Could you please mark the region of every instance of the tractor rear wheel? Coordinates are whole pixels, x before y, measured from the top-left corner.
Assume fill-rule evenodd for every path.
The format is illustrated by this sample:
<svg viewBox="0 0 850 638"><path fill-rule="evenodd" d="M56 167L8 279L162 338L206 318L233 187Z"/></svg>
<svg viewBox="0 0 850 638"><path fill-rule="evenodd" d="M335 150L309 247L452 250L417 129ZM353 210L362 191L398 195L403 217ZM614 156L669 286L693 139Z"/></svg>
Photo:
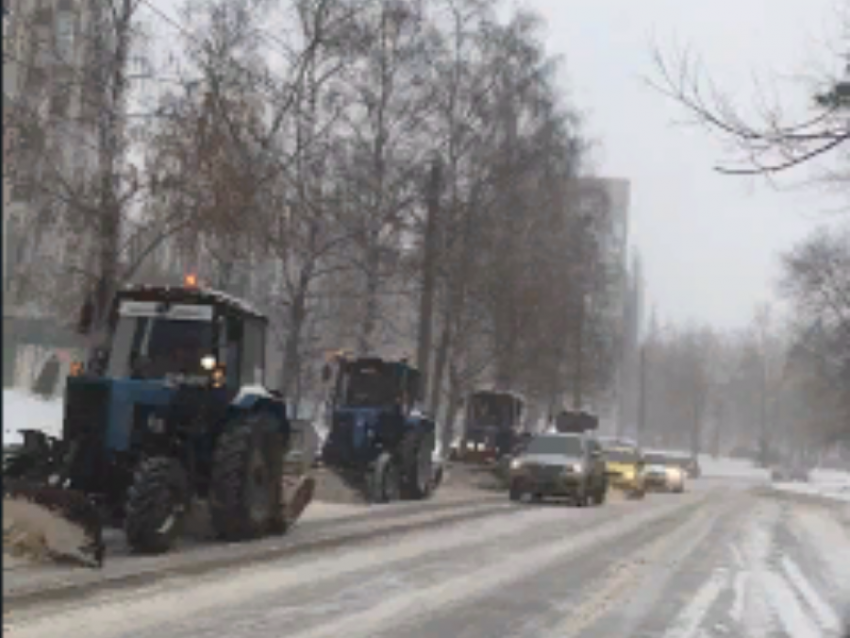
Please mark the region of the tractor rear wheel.
<svg viewBox="0 0 850 638"><path fill-rule="evenodd" d="M282 435L277 430L277 424L271 416L262 414L250 414L240 418L231 429L220 436L214 454L210 490L209 505L213 528L223 538L229 541L239 541L257 538L269 533L283 533L287 526L284 510L283 493L283 470L284 444Z"/></svg>
<svg viewBox="0 0 850 638"><path fill-rule="evenodd" d="M151 554L168 552L181 535L185 517L190 499L190 491L188 477L182 465L176 459L164 457L153 457L143 462L134 475L133 483L129 489L125 512L124 527L128 544L134 551Z"/></svg>
<svg viewBox="0 0 850 638"><path fill-rule="evenodd" d="M402 494L404 498L417 500L426 499L430 495L433 484L433 454L435 438L433 433L423 433L412 431L407 433L402 441L400 449L400 460L403 477Z"/></svg>

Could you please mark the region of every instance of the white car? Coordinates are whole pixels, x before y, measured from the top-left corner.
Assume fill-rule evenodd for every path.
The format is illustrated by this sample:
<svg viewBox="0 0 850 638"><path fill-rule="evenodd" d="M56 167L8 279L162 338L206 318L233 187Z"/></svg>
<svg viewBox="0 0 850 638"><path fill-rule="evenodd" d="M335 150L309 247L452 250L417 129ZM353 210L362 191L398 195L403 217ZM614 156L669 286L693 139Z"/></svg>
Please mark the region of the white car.
<svg viewBox="0 0 850 638"><path fill-rule="evenodd" d="M644 455L646 465L644 469L645 483L647 491L682 493L685 489L686 473L678 464L671 462L663 452L647 451Z"/></svg>

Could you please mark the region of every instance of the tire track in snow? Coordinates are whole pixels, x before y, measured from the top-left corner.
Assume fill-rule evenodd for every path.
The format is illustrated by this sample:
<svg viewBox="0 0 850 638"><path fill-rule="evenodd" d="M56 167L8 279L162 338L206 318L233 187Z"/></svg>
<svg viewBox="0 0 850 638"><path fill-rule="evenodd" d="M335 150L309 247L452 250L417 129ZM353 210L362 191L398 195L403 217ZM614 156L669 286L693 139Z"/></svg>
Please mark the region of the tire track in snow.
<svg viewBox="0 0 850 638"><path fill-rule="evenodd" d="M344 635L350 638L374 638L391 628L396 636L400 624L410 625L426 617L441 613L465 603L470 604L491 592L527 578L554 563L614 540L653 522L679 514L681 510L695 507L694 501L684 504L678 503L658 507L646 512L640 512L618 523L586 531L560 541L534 547L523 553L500 562L422 589L413 597L405 591L369 609L321 625L311 630L290 634L288 638L333 638Z"/></svg>
<svg viewBox="0 0 850 638"><path fill-rule="evenodd" d="M611 575L599 584L589 583L587 600L572 609L572 613L552 635L561 638L584 635L584 631L591 627L602 636L636 636L635 626L649 611L664 616L664 608L656 602L663 593L671 590L670 581L692 557L696 555L722 526L723 520L734 512L739 502L736 498L708 503L694 515L678 524L650 543L644 543L625 560L615 566Z"/></svg>
<svg viewBox="0 0 850 638"><path fill-rule="evenodd" d="M783 552L788 549L780 541L788 511L770 499L763 499L748 520L742 536L740 549L745 568L735 576L736 596L730 615L743 635L761 636L781 632L792 638L827 638L840 635L840 621L835 613L792 559Z"/></svg>
<svg viewBox="0 0 850 638"><path fill-rule="evenodd" d="M796 563L787 556L782 556L782 567L787 579L802 597L813 612L820 627L829 632L837 634L841 628L841 622L838 616L832 608L815 589Z"/></svg>
<svg viewBox="0 0 850 638"><path fill-rule="evenodd" d="M729 585L729 571L722 567L717 569L698 591L676 619L668 631L664 634L664 638L695 638L703 633L702 624L707 615L718 599L720 595Z"/></svg>

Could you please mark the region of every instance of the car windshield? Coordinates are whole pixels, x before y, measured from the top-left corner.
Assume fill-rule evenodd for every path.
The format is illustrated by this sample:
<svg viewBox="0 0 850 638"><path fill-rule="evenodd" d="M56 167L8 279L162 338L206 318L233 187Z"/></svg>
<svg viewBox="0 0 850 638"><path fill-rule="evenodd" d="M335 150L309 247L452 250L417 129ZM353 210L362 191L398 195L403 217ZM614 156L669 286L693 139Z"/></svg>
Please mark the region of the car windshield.
<svg viewBox="0 0 850 638"><path fill-rule="evenodd" d="M646 453L645 456L645 460L647 464L656 465L667 465L671 462L669 457L665 455L657 453Z"/></svg>
<svg viewBox="0 0 850 638"><path fill-rule="evenodd" d="M556 455L575 457L581 456L583 452L582 440L578 437L564 436L539 436L532 439L526 449L527 454Z"/></svg>
<svg viewBox="0 0 850 638"><path fill-rule="evenodd" d="M613 448L605 451L605 458L609 461L619 463L635 463L639 458L637 451L633 449L623 448Z"/></svg>

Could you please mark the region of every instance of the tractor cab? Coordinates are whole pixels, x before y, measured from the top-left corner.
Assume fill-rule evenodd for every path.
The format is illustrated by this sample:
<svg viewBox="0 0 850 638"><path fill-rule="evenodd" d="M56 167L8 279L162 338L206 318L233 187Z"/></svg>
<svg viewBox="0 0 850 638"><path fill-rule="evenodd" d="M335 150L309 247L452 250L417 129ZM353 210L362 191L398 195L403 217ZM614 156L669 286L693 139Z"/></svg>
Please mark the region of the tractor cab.
<svg viewBox="0 0 850 638"><path fill-rule="evenodd" d="M155 380L226 388L234 395L241 386L262 385L264 381L266 318L242 302L211 290L195 288L172 288L136 287L119 292L112 317L112 337L108 355L107 376L114 379Z"/></svg>
<svg viewBox="0 0 850 638"><path fill-rule="evenodd" d="M372 357L356 358L344 355L335 355L323 370L323 379L330 384L328 433L322 449L322 461L325 467L342 475L346 483L362 492L372 501L381 502L401 497L425 498L431 491L432 456L436 443L434 422L416 409L421 396L420 373L404 360L393 361Z"/></svg>
<svg viewBox="0 0 850 638"><path fill-rule="evenodd" d="M473 461L492 460L510 454L518 443L524 406L524 400L514 393L481 390L471 394L467 402L465 432L459 453L461 460Z"/></svg>

